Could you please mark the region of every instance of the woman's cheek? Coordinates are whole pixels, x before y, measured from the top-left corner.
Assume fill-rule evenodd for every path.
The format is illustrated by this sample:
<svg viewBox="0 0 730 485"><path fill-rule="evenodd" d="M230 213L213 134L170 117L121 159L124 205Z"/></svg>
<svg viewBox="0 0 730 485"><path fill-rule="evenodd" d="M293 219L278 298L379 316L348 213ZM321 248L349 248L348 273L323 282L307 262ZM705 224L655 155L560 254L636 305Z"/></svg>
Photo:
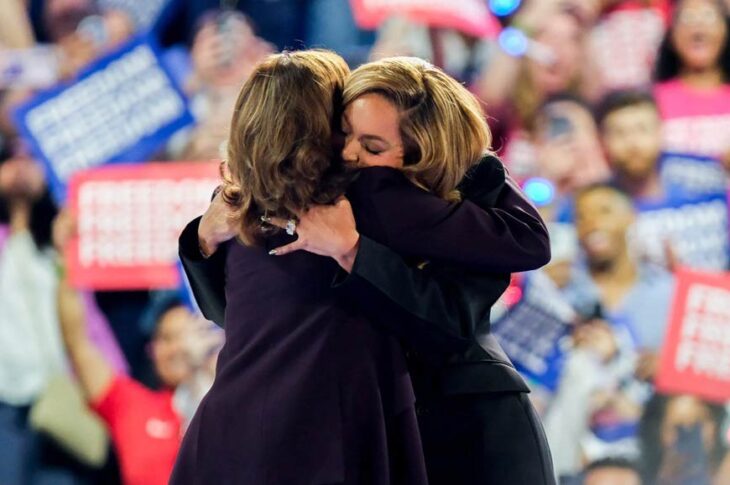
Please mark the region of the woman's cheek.
<svg viewBox="0 0 730 485"><path fill-rule="evenodd" d="M381 166L387 166L382 163L378 158L367 154L361 154L358 159L359 165L366 167Z"/></svg>

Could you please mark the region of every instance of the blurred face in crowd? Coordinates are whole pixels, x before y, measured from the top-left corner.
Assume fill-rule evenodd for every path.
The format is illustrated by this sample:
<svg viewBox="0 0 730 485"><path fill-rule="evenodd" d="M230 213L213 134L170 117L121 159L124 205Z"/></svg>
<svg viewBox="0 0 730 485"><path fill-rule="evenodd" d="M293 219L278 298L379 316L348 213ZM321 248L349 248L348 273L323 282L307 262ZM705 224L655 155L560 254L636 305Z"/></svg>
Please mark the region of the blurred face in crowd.
<svg viewBox="0 0 730 485"><path fill-rule="evenodd" d="M662 145L661 124L659 114L654 106L648 103L621 108L611 113L605 118L601 127L601 132L604 149L608 160L616 171L633 179L641 179L647 177L655 172Z"/></svg>
<svg viewBox="0 0 730 485"><path fill-rule="evenodd" d="M172 388L176 387L190 375L191 367L186 346L186 340L191 324L191 316L187 309L181 306L170 309L162 315L152 341L152 357L157 374L165 385Z"/></svg>
<svg viewBox="0 0 730 485"><path fill-rule="evenodd" d="M594 117L587 107L577 101L560 99L550 102L543 107L536 118L536 133L535 140L538 151L537 162L541 175L553 181L561 192L570 192L579 187L586 186L606 178L607 167L601 149Z"/></svg>
<svg viewBox="0 0 730 485"><path fill-rule="evenodd" d="M716 0L684 0L680 5L676 14L671 39L686 69L693 70L704 70L718 65L720 56L727 41L728 34L723 11Z"/></svg>
<svg viewBox="0 0 730 485"><path fill-rule="evenodd" d="M0 197L9 200L19 200L30 202L37 200L42 196L45 188L45 177L42 168L33 160L29 157L20 155L9 159L0 164Z"/></svg>
<svg viewBox="0 0 730 485"><path fill-rule="evenodd" d="M570 14L562 12L554 14L553 18L545 22L542 30L536 35L535 40L543 44L550 49L555 57L554 62L549 65L545 65L533 60L528 61L528 68L537 90L546 94L550 94L566 90L578 76L582 59L582 30L577 18Z"/></svg>
<svg viewBox="0 0 730 485"><path fill-rule="evenodd" d="M714 448L716 429L718 424L714 422L709 408L700 400L693 396L686 395L674 397L668 402L663 422L661 428L661 444L665 449L674 446L678 438L678 427L691 427L695 425L699 425L701 430L701 437L705 450L710 451Z"/></svg>
<svg viewBox="0 0 730 485"><path fill-rule="evenodd" d="M48 0L45 4L44 20L49 36L53 41L57 41L64 37L73 33L81 20L93 12L93 6L91 0Z"/></svg>
<svg viewBox="0 0 730 485"><path fill-rule="evenodd" d="M609 188L597 188L581 194L576 201L576 227L579 241L586 254L589 263L592 267L612 264L626 249L626 241L627 231L634 219L634 213L630 201L621 194Z"/></svg>
<svg viewBox="0 0 730 485"><path fill-rule="evenodd" d="M587 474L583 482L584 485L641 485L641 480L637 472L631 469L616 467L603 467L591 471Z"/></svg>
<svg viewBox="0 0 730 485"><path fill-rule="evenodd" d="M383 166L397 168L402 168L404 164L402 138L400 132L400 115L396 107L382 95L370 93L357 98L347 106L344 112L342 122L342 130L345 136L345 145L341 155L346 161L366 166Z"/></svg>

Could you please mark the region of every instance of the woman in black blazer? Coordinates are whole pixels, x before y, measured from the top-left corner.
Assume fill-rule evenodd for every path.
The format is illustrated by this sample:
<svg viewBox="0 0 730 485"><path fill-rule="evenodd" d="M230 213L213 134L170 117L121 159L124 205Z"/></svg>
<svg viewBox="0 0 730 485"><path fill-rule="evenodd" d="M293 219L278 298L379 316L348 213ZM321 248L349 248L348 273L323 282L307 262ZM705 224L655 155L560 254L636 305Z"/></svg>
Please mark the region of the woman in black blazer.
<svg viewBox="0 0 730 485"><path fill-rule="evenodd" d="M542 265L549 256L545 229L535 211L505 179L500 162L489 159L478 166L477 172L488 173L491 187L472 191L472 196L483 204L484 211L467 201L454 206L416 187L400 171L384 168L363 170L346 194L352 201L361 235L356 262L350 275L336 281L334 291L340 302L357 304L342 306L354 315L368 315L373 323L401 337L409 351L409 365L421 409L419 420L431 483L552 483L552 475L547 448L540 426L523 394L528 390L488 332L488 313L491 305L506 287L509 275L495 272L528 269ZM210 318L220 323L224 305L220 290L225 276L229 305L224 318L229 321L231 273L224 268L233 246L224 246L207 260L196 257L199 221L194 221L181 236L181 256L202 310ZM405 223L430 235L430 241L420 239L399 230ZM424 269L413 269L402 256L411 262L431 261ZM457 242L463 234L475 238L467 244ZM376 214L393 213L385 222ZM400 254L390 251L382 242L396 247ZM465 393L469 398L451 397ZM482 275L491 269L492 276Z"/></svg>

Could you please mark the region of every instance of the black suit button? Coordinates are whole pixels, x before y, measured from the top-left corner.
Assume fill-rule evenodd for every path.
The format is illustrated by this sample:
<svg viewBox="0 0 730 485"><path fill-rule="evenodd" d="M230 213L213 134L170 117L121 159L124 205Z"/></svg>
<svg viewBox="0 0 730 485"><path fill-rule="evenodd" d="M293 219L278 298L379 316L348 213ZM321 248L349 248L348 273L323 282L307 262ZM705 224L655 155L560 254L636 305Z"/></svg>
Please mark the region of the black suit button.
<svg viewBox="0 0 730 485"><path fill-rule="evenodd" d="M419 416L424 416L428 414L428 408L422 405L416 405L416 414Z"/></svg>

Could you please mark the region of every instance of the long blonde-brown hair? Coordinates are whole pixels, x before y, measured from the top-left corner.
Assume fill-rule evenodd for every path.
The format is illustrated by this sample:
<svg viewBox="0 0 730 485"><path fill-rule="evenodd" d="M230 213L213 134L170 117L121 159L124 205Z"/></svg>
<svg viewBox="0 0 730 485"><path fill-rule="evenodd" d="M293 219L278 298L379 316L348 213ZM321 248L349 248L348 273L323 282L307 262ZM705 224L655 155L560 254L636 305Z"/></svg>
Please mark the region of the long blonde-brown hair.
<svg viewBox="0 0 730 485"><path fill-rule="evenodd" d="M351 73L345 86L343 101L345 106L364 95L373 93L381 95L394 104L400 114L400 132L404 148L404 171L414 183L444 198L457 200L458 194L455 189L470 167L479 162L491 146L491 135L479 102L467 89L442 71L421 59L408 57L393 57L363 65Z"/></svg>
<svg viewBox="0 0 730 485"><path fill-rule="evenodd" d="M258 65L242 88L236 103L231 125L228 146L228 163L232 177L224 188L224 199L238 208L241 227L239 236L244 244L259 244L264 234L261 223L261 216L273 216L287 219L312 205L330 203L344 191L344 178L336 166L332 143L332 123L339 115L344 84L349 69L343 59L331 51L311 50L271 55Z"/></svg>

